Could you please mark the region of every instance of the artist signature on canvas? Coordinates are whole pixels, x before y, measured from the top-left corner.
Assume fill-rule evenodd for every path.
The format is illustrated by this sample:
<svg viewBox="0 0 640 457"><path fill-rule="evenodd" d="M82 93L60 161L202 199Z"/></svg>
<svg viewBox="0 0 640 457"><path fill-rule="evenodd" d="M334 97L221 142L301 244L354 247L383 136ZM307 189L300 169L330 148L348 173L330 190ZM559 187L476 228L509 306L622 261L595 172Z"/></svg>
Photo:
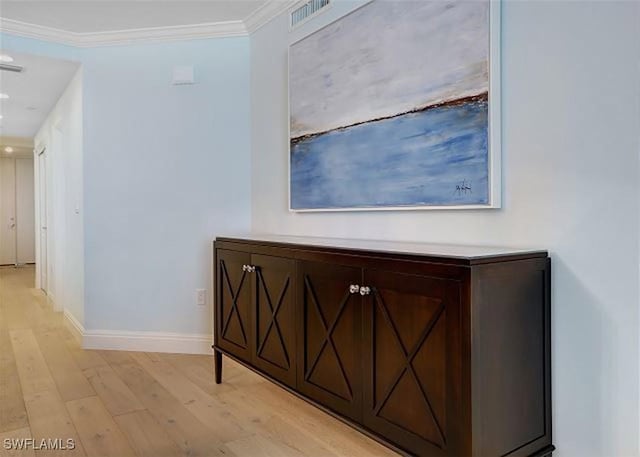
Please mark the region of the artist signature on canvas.
<svg viewBox="0 0 640 457"><path fill-rule="evenodd" d="M471 183L466 180L463 180L463 181L456 185L455 189L454 194L459 195L465 195L469 193L472 193Z"/></svg>

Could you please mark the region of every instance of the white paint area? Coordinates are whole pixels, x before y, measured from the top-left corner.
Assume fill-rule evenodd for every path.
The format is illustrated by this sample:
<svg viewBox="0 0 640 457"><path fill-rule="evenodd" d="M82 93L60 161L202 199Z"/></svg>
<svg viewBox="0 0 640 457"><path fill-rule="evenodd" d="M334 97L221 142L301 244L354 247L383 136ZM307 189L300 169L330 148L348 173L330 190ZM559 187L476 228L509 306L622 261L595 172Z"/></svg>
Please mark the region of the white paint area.
<svg viewBox="0 0 640 457"><path fill-rule="evenodd" d="M290 34L285 14L251 35L252 141L252 223L254 231L278 234L548 248L553 261L553 408L555 457L633 456L639 454L639 287L639 202L640 49L640 2L503 2L502 15L503 208L499 210L347 213L290 213L287 204L288 121L287 102L287 46L359 5L345 0Z"/></svg>
<svg viewBox="0 0 640 457"><path fill-rule="evenodd" d="M323 132L357 123L403 113L437 103L467 96L477 95L488 91L489 1L459 2L454 1L394 2L375 0L291 46L289 63L291 71L290 97L292 101L291 124L291 137Z"/></svg>
<svg viewBox="0 0 640 457"><path fill-rule="evenodd" d="M84 226L82 216L75 213L75 207L83 208L83 71L79 69L68 84L62 95L36 135L34 143L37 154L44 150L45 161L38 154L35 169L36 221L36 286L44 288L54 303L57 309L71 314L80 322L84 322ZM46 284L41 284L41 271L46 267ZM42 202L41 195L47 200Z"/></svg>
<svg viewBox="0 0 640 457"><path fill-rule="evenodd" d="M83 58L85 81L84 115L85 121L84 185L85 263L85 328L89 331L132 331L189 334L212 334L212 306L198 306L195 299L196 289L207 289L207 295L212 297L212 240L216 233L246 231L250 228L251 171L249 128L249 38L232 38L145 45L88 49ZM196 85L172 85L173 67L193 65Z"/></svg>
<svg viewBox="0 0 640 457"><path fill-rule="evenodd" d="M0 135L4 136L33 138L55 105L78 68L77 62L44 56L15 52L2 48L4 43L0 42L0 54L5 54L13 58L11 65L21 66L25 69L20 73L5 71L0 71L0 91L10 97L0 100L0 113L3 117L0 121Z"/></svg>

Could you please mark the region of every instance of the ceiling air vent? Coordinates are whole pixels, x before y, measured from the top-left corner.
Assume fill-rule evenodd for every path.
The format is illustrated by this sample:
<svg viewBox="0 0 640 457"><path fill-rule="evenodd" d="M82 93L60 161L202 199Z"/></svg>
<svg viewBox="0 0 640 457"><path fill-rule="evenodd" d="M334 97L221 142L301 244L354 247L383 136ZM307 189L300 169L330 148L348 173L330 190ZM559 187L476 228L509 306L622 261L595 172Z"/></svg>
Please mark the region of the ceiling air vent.
<svg viewBox="0 0 640 457"><path fill-rule="evenodd" d="M297 8L291 11L290 16L290 28L293 29L301 25L305 22L319 14L330 6L332 0L310 0Z"/></svg>
<svg viewBox="0 0 640 457"><path fill-rule="evenodd" d="M4 71L17 72L19 73L23 71L23 67L15 65L6 64L4 63L0 63L0 71Z"/></svg>

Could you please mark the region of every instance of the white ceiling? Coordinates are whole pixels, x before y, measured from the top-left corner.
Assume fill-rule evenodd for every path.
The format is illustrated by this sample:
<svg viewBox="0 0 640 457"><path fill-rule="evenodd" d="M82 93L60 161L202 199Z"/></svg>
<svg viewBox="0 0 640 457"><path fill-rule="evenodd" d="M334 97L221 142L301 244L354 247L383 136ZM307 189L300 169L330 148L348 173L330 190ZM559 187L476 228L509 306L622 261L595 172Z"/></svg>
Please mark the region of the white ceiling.
<svg viewBox="0 0 640 457"><path fill-rule="evenodd" d="M202 1L180 0L148 0L126 1L85 0L65 1L47 0L43 1L21 0L2 0L0 6L0 17L7 19L77 33L96 33L160 27L179 26L232 21L242 21L265 4L268 0L214 0Z"/></svg>
<svg viewBox="0 0 640 457"><path fill-rule="evenodd" d="M24 71L20 73L0 71L0 92L9 95L9 99L0 99L0 135L5 136L30 138L34 136L50 112L79 67L78 63L74 62L38 56L2 51L0 48L0 53L9 55L14 58L12 65L19 65L24 67Z"/></svg>

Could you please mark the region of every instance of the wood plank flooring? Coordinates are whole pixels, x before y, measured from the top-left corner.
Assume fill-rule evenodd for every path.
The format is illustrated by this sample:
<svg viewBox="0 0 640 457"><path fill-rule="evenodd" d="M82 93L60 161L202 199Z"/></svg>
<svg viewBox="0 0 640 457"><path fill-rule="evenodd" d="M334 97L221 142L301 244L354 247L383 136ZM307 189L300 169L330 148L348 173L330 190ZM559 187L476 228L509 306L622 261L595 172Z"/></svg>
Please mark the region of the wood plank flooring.
<svg viewBox="0 0 640 457"><path fill-rule="evenodd" d="M182 456L197 457L275 457L392 456L396 454L225 357L223 384L215 385L212 356L83 350L63 322L62 313L55 312L44 293L33 288L35 270L30 267L16 269L0 267L0 457L15 456L162 457ZM31 438L37 441L50 439L75 440L74 450L37 449L9 450L4 448L4 440Z"/></svg>

